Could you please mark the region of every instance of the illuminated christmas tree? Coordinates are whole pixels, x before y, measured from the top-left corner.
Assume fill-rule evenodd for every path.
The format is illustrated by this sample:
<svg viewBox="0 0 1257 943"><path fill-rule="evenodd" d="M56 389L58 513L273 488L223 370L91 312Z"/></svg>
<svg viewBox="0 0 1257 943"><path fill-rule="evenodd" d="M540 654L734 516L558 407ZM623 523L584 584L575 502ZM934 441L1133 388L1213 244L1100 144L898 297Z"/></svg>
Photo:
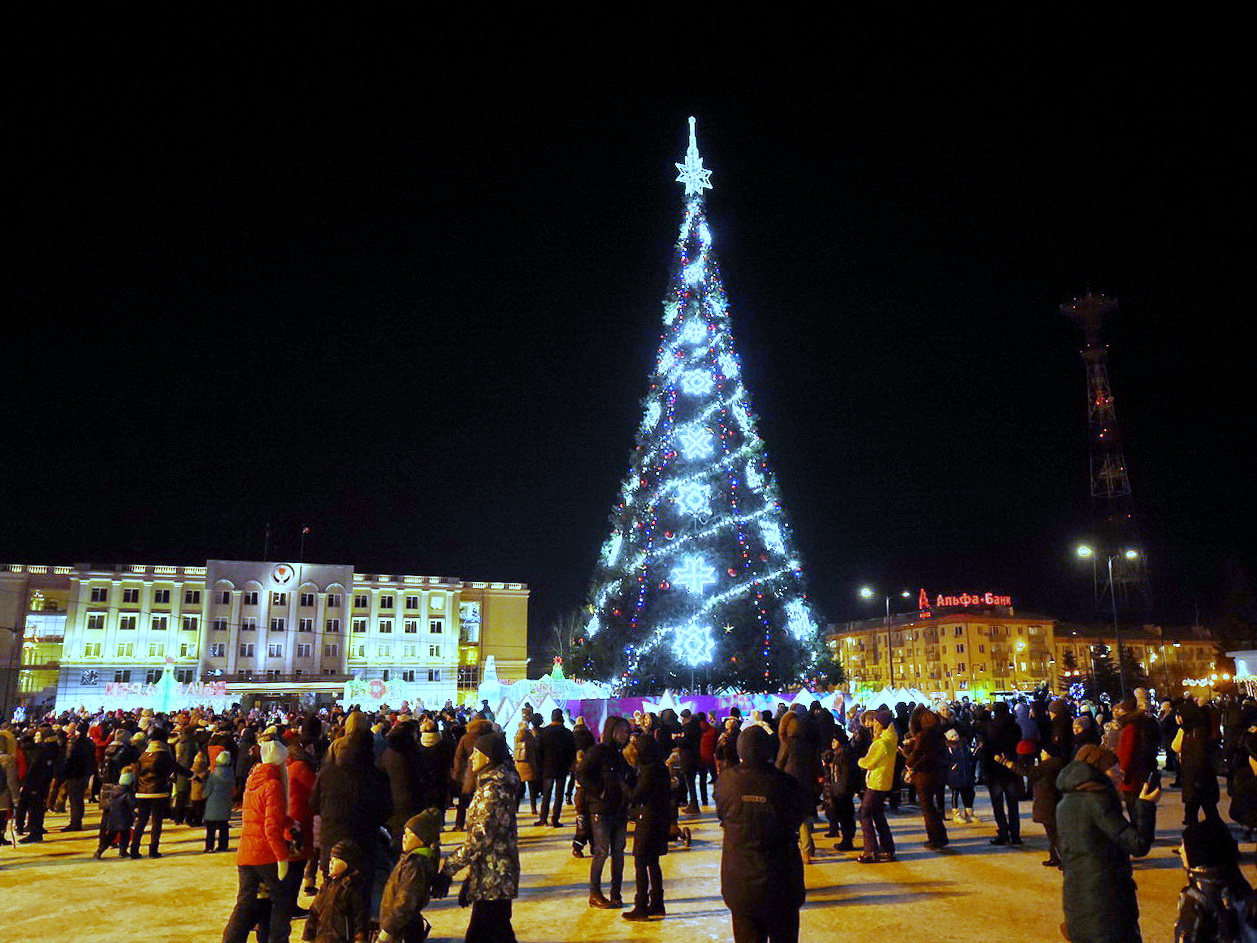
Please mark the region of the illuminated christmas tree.
<svg viewBox="0 0 1257 943"><path fill-rule="evenodd" d="M804 592L802 571L735 352L727 303L712 247L713 236L705 216L704 189L710 189L710 170L703 169L691 117L689 147L677 180L685 185L685 212L677 242L671 283L663 305L663 331L629 470L611 517L612 529L598 560L575 666L586 677L610 681L626 695L701 684L711 690L774 691L810 676L820 653L818 627Z"/></svg>

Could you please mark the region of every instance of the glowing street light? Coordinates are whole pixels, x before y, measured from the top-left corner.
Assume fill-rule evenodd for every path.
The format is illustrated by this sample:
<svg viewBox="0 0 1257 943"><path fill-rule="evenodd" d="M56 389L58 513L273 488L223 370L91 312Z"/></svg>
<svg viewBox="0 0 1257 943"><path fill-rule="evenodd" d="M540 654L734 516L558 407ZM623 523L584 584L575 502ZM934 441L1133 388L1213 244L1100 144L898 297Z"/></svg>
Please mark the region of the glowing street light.
<svg viewBox="0 0 1257 943"><path fill-rule="evenodd" d="M1116 593L1112 568L1113 560L1120 556L1132 561L1138 558L1139 554L1137 550L1128 548L1120 553L1105 554L1107 567L1114 633L1118 651L1119 684L1122 698L1126 695L1123 651L1120 638L1116 602ZM1096 550L1089 545L1083 544L1076 547L1076 554L1081 558L1091 558L1097 555Z"/></svg>
<svg viewBox="0 0 1257 943"><path fill-rule="evenodd" d="M889 675L891 688L894 684L893 667L893 653L892 642L893 634L888 631L887 648L889 659ZM860 588L858 593L861 598L866 600L874 598L878 593L874 588L866 585ZM891 597L888 593L885 597L885 622L888 626L890 622L890 603ZM899 595L904 598L910 598L910 591L904 590Z"/></svg>

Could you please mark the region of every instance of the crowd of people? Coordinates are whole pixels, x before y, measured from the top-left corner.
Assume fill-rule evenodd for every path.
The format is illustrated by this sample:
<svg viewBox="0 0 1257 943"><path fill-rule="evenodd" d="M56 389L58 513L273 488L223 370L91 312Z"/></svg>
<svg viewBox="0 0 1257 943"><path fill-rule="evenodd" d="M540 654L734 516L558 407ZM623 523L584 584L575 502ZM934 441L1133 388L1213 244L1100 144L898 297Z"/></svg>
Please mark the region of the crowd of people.
<svg viewBox="0 0 1257 943"><path fill-rule="evenodd" d="M231 817L240 814L237 898L223 933L223 943L288 941L294 920L304 919L303 939L325 943L420 941L429 931L423 908L465 872L458 901L471 909L467 941L513 941L512 906L520 887L519 816L546 830L571 828L571 855L589 859L588 905L638 922L667 915L661 857L692 840L687 822L712 803L722 829L721 887L736 941L796 941L807 867L817 855L817 827L862 865L896 861L896 840L886 812L920 814L928 853L953 854L949 832L978 821L974 799L980 787L989 793L998 846L1022 845L1022 802L1043 831L1045 866L1062 870L1063 932L1072 943L1136 943L1141 938L1131 858L1146 855L1155 836L1161 764L1184 796L1182 854L1189 881L1179 909L1182 941L1236 938L1257 932L1251 889L1238 868L1238 847L1218 809L1222 778L1231 797L1230 815L1247 837L1257 825L1257 702L1232 698L1154 702L1141 690L1115 704L1033 696L988 704L959 701L827 710L817 703L715 717L688 711L609 716L598 731L557 709L546 719L525 705L515 731L502 731L490 708L367 712L335 709L309 713L73 711L0 727L0 842L42 843L47 810L68 811L67 833L97 829L96 857L160 856L165 822L204 829L204 854L227 852ZM625 905L625 854L634 858L632 906Z"/></svg>

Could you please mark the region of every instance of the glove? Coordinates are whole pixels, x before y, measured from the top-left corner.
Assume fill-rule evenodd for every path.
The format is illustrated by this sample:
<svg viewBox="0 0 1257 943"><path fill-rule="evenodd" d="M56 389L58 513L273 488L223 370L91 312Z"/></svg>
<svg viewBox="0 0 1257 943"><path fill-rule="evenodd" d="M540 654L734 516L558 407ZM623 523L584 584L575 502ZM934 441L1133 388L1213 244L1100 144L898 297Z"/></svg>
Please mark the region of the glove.
<svg viewBox="0 0 1257 943"><path fill-rule="evenodd" d="M472 903L469 892L469 882L465 881L460 888L460 892L458 898L459 906L463 908L468 907Z"/></svg>
<svg viewBox="0 0 1257 943"><path fill-rule="evenodd" d="M277 867L278 877L280 881L285 880L289 870L289 862L286 860L281 860L277 862Z"/></svg>
<svg viewBox="0 0 1257 943"><path fill-rule="evenodd" d="M448 874L444 872L440 872L433 879L431 891L431 897L435 899L443 899L448 895L452 882L452 877Z"/></svg>

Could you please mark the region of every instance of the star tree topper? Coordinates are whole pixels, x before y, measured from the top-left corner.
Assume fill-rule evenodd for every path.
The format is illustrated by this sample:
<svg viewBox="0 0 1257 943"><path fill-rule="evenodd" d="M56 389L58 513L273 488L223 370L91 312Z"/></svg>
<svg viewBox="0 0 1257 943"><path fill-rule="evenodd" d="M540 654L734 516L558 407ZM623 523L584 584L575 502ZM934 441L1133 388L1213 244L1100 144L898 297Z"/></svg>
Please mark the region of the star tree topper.
<svg viewBox="0 0 1257 943"><path fill-rule="evenodd" d="M690 137L685 162L674 164L680 174L675 180L684 184L686 196L701 195L703 190L713 188L710 182L711 170L704 169L702 159L699 154L696 141L695 119L692 115L689 119L690 131Z"/></svg>

